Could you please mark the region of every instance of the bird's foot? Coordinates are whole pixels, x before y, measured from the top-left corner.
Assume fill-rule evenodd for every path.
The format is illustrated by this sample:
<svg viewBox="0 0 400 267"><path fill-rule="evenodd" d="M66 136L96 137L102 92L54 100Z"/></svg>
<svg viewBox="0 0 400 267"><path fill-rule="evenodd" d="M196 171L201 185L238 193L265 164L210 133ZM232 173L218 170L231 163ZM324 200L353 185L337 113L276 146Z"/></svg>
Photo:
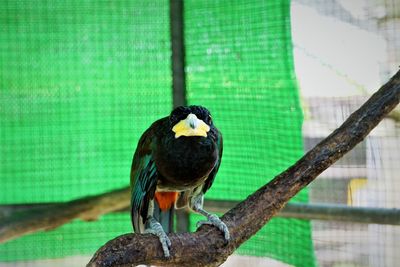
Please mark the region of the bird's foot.
<svg viewBox="0 0 400 267"><path fill-rule="evenodd" d="M145 229L144 233L149 233L155 235L159 238L160 244L161 242L162 247L165 257L170 257L170 254L169 249L171 246L171 242L169 238L163 229L160 223L155 220L154 218L150 218L148 224L148 228Z"/></svg>
<svg viewBox="0 0 400 267"><path fill-rule="evenodd" d="M230 239L230 234L228 228L225 223L221 221L219 217L213 214L208 214L207 217L208 220L205 220L197 222L196 226L199 227L205 224L210 225L212 225L216 227L222 232L223 232L225 240L227 243Z"/></svg>

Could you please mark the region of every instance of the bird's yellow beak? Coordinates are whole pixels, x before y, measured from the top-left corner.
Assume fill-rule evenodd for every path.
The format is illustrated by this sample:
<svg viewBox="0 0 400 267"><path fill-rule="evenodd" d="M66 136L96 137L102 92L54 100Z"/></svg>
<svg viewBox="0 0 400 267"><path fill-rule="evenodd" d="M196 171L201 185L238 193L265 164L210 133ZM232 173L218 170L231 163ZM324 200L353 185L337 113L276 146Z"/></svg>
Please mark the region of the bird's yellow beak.
<svg viewBox="0 0 400 267"><path fill-rule="evenodd" d="M197 116L191 113L187 116L187 118L183 120L182 120L175 125L172 129L173 132L175 132L175 138L179 138L181 136L200 136L207 137L207 133L210 129L210 126L206 124L203 120L197 118Z"/></svg>

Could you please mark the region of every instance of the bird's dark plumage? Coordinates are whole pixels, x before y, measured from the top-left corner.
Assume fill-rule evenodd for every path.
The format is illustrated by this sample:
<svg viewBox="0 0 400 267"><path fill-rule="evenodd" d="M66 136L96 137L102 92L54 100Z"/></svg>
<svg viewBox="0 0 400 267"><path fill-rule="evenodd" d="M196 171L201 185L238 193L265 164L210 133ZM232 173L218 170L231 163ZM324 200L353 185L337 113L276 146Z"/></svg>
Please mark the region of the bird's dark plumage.
<svg viewBox="0 0 400 267"><path fill-rule="evenodd" d="M221 162L222 152L222 135L213 124L210 113L206 108L199 106L181 107L173 110L170 115L155 122L141 136L134 155L131 170L131 217L135 232L144 232L147 228L152 233L158 235L163 246L165 255L170 255L163 243L168 244L169 240L165 243L166 236L161 237L162 233L154 229L158 227L158 222L152 218L160 218L160 214L155 214L159 209L168 210L171 205L180 208L187 206L209 218L209 214L202 209L203 195L211 187ZM229 238L229 233L225 225L219 221L226 229L225 236ZM167 232L171 229L163 229Z"/></svg>

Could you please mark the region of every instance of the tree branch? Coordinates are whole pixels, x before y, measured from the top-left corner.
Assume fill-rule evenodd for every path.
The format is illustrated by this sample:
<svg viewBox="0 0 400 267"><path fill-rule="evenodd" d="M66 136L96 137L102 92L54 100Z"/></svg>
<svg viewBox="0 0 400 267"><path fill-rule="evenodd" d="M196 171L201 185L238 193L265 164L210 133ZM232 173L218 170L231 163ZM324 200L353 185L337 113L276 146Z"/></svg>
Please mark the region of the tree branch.
<svg viewBox="0 0 400 267"><path fill-rule="evenodd" d="M296 194L311 182L321 173L365 138L368 133L400 102L400 72L398 72L361 107L348 118L342 125L305 155L295 164L277 176L269 183L258 190L225 214L222 219L229 228L231 235L231 241L226 245L221 234L216 228L208 226L202 226L195 233L169 234L172 243L171 258L164 258L162 250L158 240L155 236L140 234L126 234L118 237L108 242L99 249L88 264L88 266L129 266L143 264L169 266L217 266L224 262L239 246L253 235L263 226Z"/></svg>
<svg viewBox="0 0 400 267"><path fill-rule="evenodd" d="M130 194L130 190L127 186L126 188L121 189L95 196L87 197L63 203L41 205L39 207L23 209L16 212L8 212L4 219L1 217L0 226L0 243L14 239L23 235L42 230L48 230L53 229L77 218L88 221L95 220L100 216L109 212L125 208L129 206Z"/></svg>

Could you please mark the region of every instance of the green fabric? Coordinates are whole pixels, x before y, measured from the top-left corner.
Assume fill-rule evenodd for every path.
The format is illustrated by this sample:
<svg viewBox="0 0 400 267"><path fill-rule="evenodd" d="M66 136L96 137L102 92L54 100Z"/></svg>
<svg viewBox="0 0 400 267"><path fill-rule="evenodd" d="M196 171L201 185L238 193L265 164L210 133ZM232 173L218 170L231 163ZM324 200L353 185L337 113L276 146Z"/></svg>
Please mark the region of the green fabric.
<svg viewBox="0 0 400 267"><path fill-rule="evenodd" d="M212 188L206 193L206 198L219 199L242 200L257 189L296 161L303 153L301 128L303 119L294 72L289 17L290 1L206 1L186 0L185 5L185 21L188 99L190 104L203 104L211 110L217 126L222 132L224 137L224 149L221 167ZM310 223L305 221L281 219L274 219L248 242L241 246L237 253L258 256L270 256L296 266L314 266L314 261ZM303 191L296 196L296 201L308 202L308 191ZM194 231L196 221L202 217L192 216L191 224Z"/></svg>
<svg viewBox="0 0 400 267"><path fill-rule="evenodd" d="M71 223L63 225L55 230L24 236L18 239L0 245L0 261L6 261L27 260L59 258L64 256L81 255L92 255L102 245L111 239L119 235L132 231L129 214L109 214L104 216L99 220L89 223L76 220Z"/></svg>
<svg viewBox="0 0 400 267"><path fill-rule="evenodd" d="M128 185L131 159L139 137L153 121L168 114L172 106L170 60L169 1L94 1L84 0L64 1L17 1L7 0L0 3L0 130L1 184L0 204L50 202L65 201L122 187ZM294 74L290 33L289 1L207 1L185 0L185 35L186 43L188 100L190 104L202 104L211 110L216 124L224 134L224 157L214 185L207 194L207 198L241 200L292 163L302 155L301 127L302 117ZM76 221L49 232L37 233L0 245L0 261L10 261L61 257L80 254L90 255L107 240L132 230L128 214L111 214L91 223ZM240 248L238 253L259 256L270 256L297 266L312 266L314 261L309 222L294 220L275 219L258 234ZM303 191L295 199L307 202L307 192ZM193 223L199 218L191 217Z"/></svg>
<svg viewBox="0 0 400 267"><path fill-rule="evenodd" d="M129 175L132 156L140 135L155 120L168 114L172 106L171 85L168 1L151 2L147 1L16 1L0 1L0 106L1 134L0 138L1 176L0 204L13 203L29 203L63 201L107 191L129 185ZM22 260L73 255L78 253L88 255L94 253L99 246L117 235L132 231L129 216L118 216L110 215L108 219L87 223L74 223L50 232L35 234L0 246L0 260ZM81 243L77 241L81 235Z"/></svg>

